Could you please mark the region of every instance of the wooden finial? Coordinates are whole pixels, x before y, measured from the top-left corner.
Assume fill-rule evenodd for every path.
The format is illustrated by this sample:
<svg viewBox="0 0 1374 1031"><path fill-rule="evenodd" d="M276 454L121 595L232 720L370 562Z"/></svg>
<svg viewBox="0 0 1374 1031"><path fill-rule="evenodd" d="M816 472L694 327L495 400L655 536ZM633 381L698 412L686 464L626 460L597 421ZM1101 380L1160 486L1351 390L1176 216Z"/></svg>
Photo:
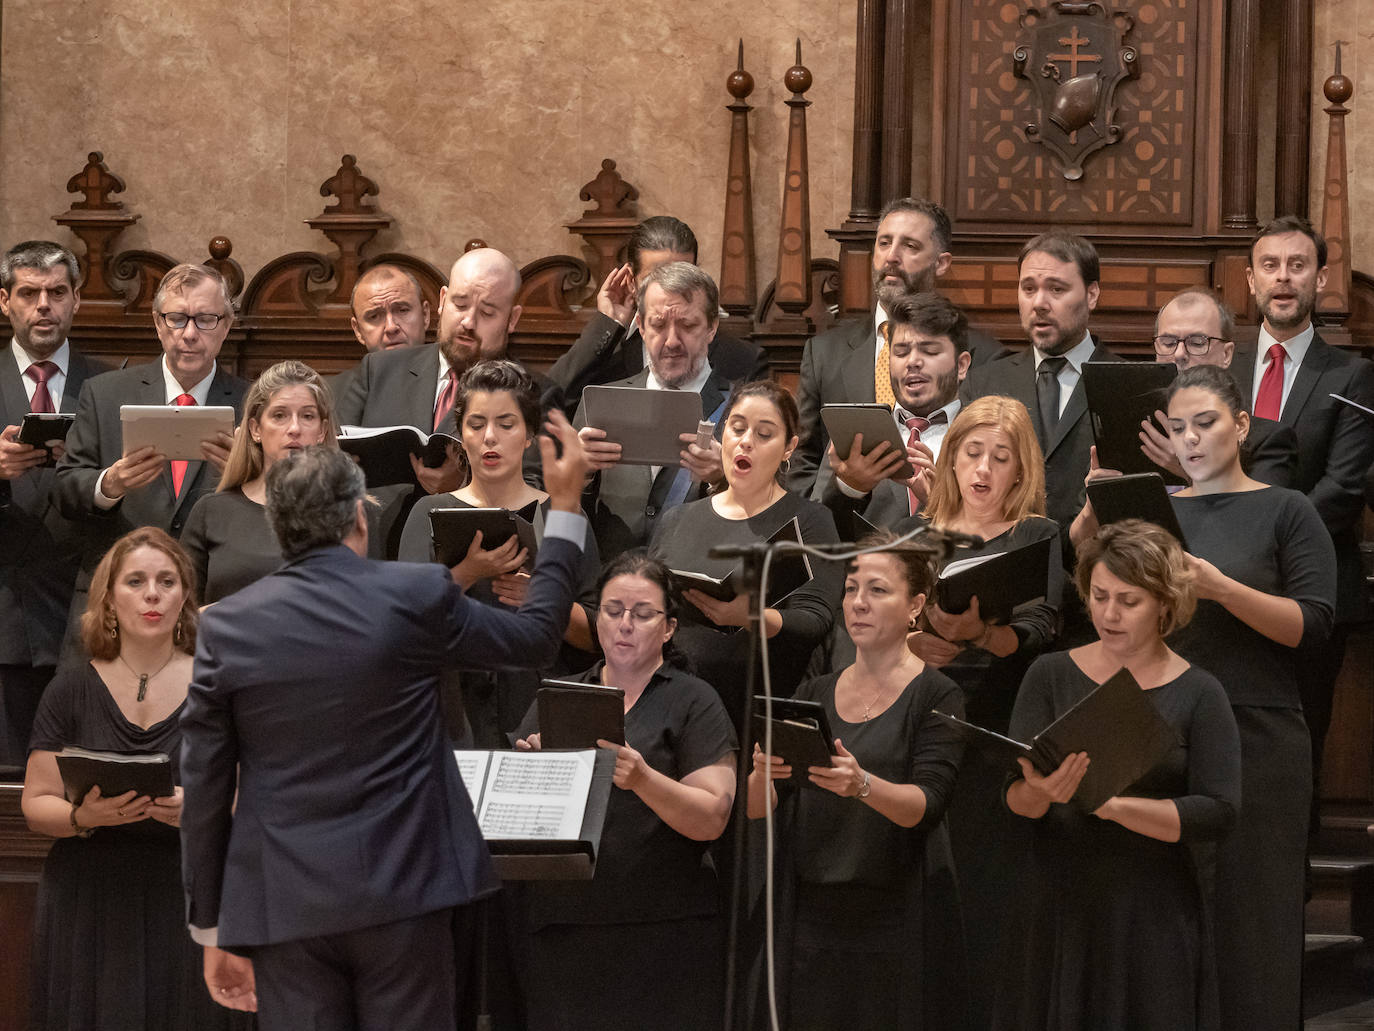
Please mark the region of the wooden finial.
<svg viewBox="0 0 1374 1031"><path fill-rule="evenodd" d="M596 208L585 212L585 217L630 216L635 214L634 203L639 197L637 189L623 179L616 169L616 161L606 157L601 163L601 170L594 179L583 186L579 193L580 200L595 202Z"/></svg>
<svg viewBox="0 0 1374 1031"><path fill-rule="evenodd" d="M121 210L124 203L108 199L110 195L124 191L125 185L121 178L109 172L103 161L103 154L99 150L88 153L88 160L83 170L67 182L67 193L84 193L84 200L73 202L71 210Z"/></svg>
<svg viewBox="0 0 1374 1031"><path fill-rule="evenodd" d="M785 87L793 93L799 96L809 90L813 82L812 73L801 62L801 53L800 38L796 39L796 64L785 73L784 80Z"/></svg>
<svg viewBox="0 0 1374 1031"><path fill-rule="evenodd" d="M232 252L232 244L229 238L223 235L219 235L212 238L209 242L209 252L212 258L218 261L223 261L229 258Z"/></svg>
<svg viewBox="0 0 1374 1031"><path fill-rule="evenodd" d="M326 214L355 214L374 211L374 207L364 198L378 195L379 189L376 183L365 176L358 170L355 155L344 154L337 172L320 186L320 194L325 197L337 197L337 203L325 209Z"/></svg>
<svg viewBox="0 0 1374 1031"><path fill-rule="evenodd" d="M1341 48L1344 42L1339 40L1334 43L1336 49L1334 73L1326 79L1323 88L1324 95L1329 102L1336 105L1343 105L1353 96L1353 81L1342 73L1341 62Z"/></svg>
<svg viewBox="0 0 1374 1031"><path fill-rule="evenodd" d="M744 69L743 54L743 44L741 38L739 45L737 69L731 73L727 80L727 90L736 100L743 101L751 94L754 88L754 80L751 74Z"/></svg>

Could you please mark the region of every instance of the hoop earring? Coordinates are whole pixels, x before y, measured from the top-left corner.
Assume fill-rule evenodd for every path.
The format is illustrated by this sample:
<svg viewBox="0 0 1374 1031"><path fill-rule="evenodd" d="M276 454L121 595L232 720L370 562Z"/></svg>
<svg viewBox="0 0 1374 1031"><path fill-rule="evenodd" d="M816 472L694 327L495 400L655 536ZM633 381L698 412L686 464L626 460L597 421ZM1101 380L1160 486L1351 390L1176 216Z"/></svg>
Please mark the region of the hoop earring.
<svg viewBox="0 0 1374 1031"><path fill-rule="evenodd" d="M914 616L909 619L907 627L909 632L914 632L917 628L918 622L917 617Z"/></svg>
<svg viewBox="0 0 1374 1031"><path fill-rule="evenodd" d="M785 477L790 472L790 456L783 459L779 467L779 473Z"/></svg>

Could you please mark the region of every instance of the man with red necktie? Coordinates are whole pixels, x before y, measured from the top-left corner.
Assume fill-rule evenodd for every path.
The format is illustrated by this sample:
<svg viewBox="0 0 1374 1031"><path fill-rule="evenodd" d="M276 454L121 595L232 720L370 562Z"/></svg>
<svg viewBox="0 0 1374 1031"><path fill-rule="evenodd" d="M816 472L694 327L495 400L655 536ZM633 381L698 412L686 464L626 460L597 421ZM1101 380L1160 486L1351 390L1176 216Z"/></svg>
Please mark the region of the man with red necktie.
<svg viewBox="0 0 1374 1031"><path fill-rule="evenodd" d="M1364 618L1367 605L1358 546L1365 477L1374 461L1374 427L1357 410L1332 398L1333 393L1374 408L1374 365L1352 353L1324 342L1312 318L1327 276L1327 243L1304 218L1284 215L1263 228L1253 241L1247 275L1251 292L1263 317L1257 344L1237 344L1231 371L1256 416L1276 421L1296 433L1299 453L1299 481L1292 486L1304 492L1316 507L1332 537L1338 564L1335 624L1330 642L1312 654L1302 702L1312 736L1314 772L1320 772L1322 747L1330 720L1333 688L1342 664L1349 627Z"/></svg>
<svg viewBox="0 0 1374 1031"><path fill-rule="evenodd" d="M233 439L226 433L202 442L202 460L171 462L148 446L124 455L120 411L122 405L204 405L233 407L237 421L248 383L222 370L216 359L233 323L234 311L229 288L217 271L202 265L182 264L165 274L153 299L153 317L162 352L160 360L110 372L92 379L82 390L64 456L58 465L53 498L63 515L80 523L86 540L71 611L75 615L84 609L90 576L100 558L117 537L141 526L157 526L177 538L196 499L215 489ZM79 633L69 624L61 661L79 659Z"/></svg>
<svg viewBox="0 0 1374 1031"><path fill-rule="evenodd" d="M14 336L0 347L0 522L0 672L0 766L24 767L31 725L41 694L54 673L79 562L80 540L77 528L58 514L49 498L54 480L53 461L65 452L61 443L48 448L19 443L17 437L26 413L73 412L84 382L105 368L82 354L66 339L79 303L80 268L75 257L58 243L31 240L12 248L0 260L0 309L9 319Z"/></svg>

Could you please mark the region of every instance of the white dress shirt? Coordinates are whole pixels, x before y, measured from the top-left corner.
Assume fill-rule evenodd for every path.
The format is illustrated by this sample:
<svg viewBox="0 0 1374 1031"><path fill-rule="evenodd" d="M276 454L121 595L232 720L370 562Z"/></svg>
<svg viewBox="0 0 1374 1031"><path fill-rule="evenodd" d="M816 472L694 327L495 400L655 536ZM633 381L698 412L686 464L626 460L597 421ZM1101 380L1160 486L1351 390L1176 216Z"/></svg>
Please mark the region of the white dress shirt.
<svg viewBox="0 0 1374 1031"><path fill-rule="evenodd" d="M1085 332L1083 340L1061 356L1068 360L1060 370L1057 377L1060 385L1058 415L1062 416L1073 390L1081 377L1082 364L1090 360L1095 349L1095 345L1090 334ZM1035 368L1037 372L1045 357L1038 348L1032 348L1034 356Z"/></svg>

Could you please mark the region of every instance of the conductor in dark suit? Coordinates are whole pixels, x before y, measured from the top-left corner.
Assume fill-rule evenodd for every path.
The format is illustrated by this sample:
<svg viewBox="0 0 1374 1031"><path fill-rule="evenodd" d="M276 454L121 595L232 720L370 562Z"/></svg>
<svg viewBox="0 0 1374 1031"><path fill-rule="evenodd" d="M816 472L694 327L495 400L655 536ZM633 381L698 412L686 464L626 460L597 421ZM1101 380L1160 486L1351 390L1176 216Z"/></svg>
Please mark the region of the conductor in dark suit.
<svg viewBox="0 0 1374 1031"><path fill-rule="evenodd" d="M249 1008L255 989L261 1029L453 1028L462 951L473 940L468 904L496 890L497 880L443 727L437 687L440 670L454 666L482 669L537 668L553 659L567 618L586 525L578 507L585 463L570 425L556 413L549 428L563 445L559 459L549 438L539 441L552 505L526 601L515 613L472 602L442 566L368 560L363 475L345 454L318 446L274 464L267 478L267 511L287 565L205 611L182 727L183 872L192 936L207 948L206 977L212 996L236 1008Z"/></svg>
<svg viewBox="0 0 1374 1031"><path fill-rule="evenodd" d="M800 444L791 457L787 486L791 491L822 500L832 474L824 459L829 439L821 418L821 406L831 403L894 403L888 380L888 357L881 329L890 304L903 295L935 291L937 280L951 265L952 225L942 207L928 200L910 197L892 201L883 209L875 237L872 260L875 309L870 317L846 321L808 340L803 351L798 396L801 419ZM971 329L967 339L972 367L977 367L1006 352L991 336Z"/></svg>
<svg viewBox="0 0 1374 1031"><path fill-rule="evenodd" d="M1343 660L1349 628L1366 617L1367 599L1359 553L1364 479L1374 459L1374 426L1356 410L1330 397L1333 393L1374 408L1374 366L1362 358L1325 342L1312 323L1316 300L1326 281L1326 242L1305 219L1285 215L1262 228L1252 244L1247 280L1263 319L1256 345L1238 345L1231 371L1256 416L1276 420L1297 435L1299 469L1295 488L1304 492L1313 503L1331 535L1337 558L1337 593L1331 641L1310 656L1309 674L1304 680L1303 707L1312 737L1314 771L1320 772L1324 737L1331 718L1332 694Z"/></svg>
<svg viewBox="0 0 1374 1031"><path fill-rule="evenodd" d="M1179 371L1198 365L1211 365L1229 369L1234 355L1235 319L1232 313L1215 293L1203 287L1193 287L1180 292L1161 309L1157 317L1154 344L1157 362L1175 364ZM1252 416L1249 421L1249 431L1241 446L1242 465L1252 478L1269 485L1296 489L1299 477L1298 443L1292 429L1272 420ZM1160 428L1165 422L1161 411L1157 416L1159 424L1144 423L1141 429L1142 451L1147 457L1176 476L1188 479L1166 435Z"/></svg>
<svg viewBox="0 0 1374 1031"><path fill-rule="evenodd" d="M620 464L621 445L608 442L603 428L586 425L586 411L579 410L576 425L593 474L584 497L603 561L632 548L647 545L658 517L668 508L701 497L706 487L723 479L718 431L731 386L708 362L709 343L715 330L718 301L717 287L709 275L691 263L677 262L657 267L639 282L636 320L648 350L649 367L615 385L664 390L691 391L701 396L702 419L716 423L717 436L704 448L687 436L679 464L660 467Z"/></svg>
<svg viewBox="0 0 1374 1031"><path fill-rule="evenodd" d="M640 223L627 242L627 263L609 274L598 291L596 310L579 337L551 368L548 377L560 392L560 402L570 417L576 412L585 386L614 383L634 376L645 368L645 342L635 318L638 283L658 266L678 262L698 265L698 242L688 224L670 216L653 216ZM708 347L708 360L715 373L731 384L769 377L767 354L758 344L719 332L718 324Z"/></svg>
<svg viewBox="0 0 1374 1031"><path fill-rule="evenodd" d="M148 446L124 455L120 414L121 405L232 406L237 421L248 383L220 369L216 359L234 320L230 291L219 273L205 266L182 263L162 278L153 300L154 323L163 353L158 361L106 373L89 380L82 389L64 455L57 467L53 496L61 515L78 523L86 540L71 613L83 612L92 571L113 542L136 527L155 526L178 538L195 501L214 490L233 441L227 432L201 443L202 460L171 461ZM74 657L79 643L72 621L64 644L63 659Z"/></svg>
<svg viewBox="0 0 1374 1031"><path fill-rule="evenodd" d="M79 304L80 269L76 258L59 244L33 240L13 247L0 260L0 308L10 321L14 336L0 348L0 517L0 673L0 766L24 767L33 719L42 693L55 670L80 558L80 538L73 525L58 514L51 497L54 473L49 463L66 449L58 443L50 450L17 441L23 417L30 413L73 412L84 382L104 369L80 353L66 338Z"/></svg>

